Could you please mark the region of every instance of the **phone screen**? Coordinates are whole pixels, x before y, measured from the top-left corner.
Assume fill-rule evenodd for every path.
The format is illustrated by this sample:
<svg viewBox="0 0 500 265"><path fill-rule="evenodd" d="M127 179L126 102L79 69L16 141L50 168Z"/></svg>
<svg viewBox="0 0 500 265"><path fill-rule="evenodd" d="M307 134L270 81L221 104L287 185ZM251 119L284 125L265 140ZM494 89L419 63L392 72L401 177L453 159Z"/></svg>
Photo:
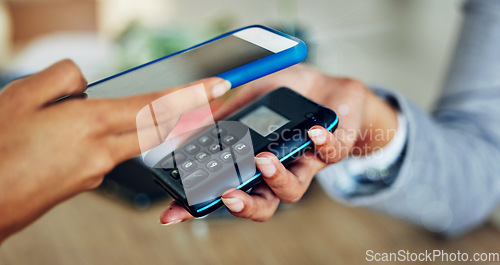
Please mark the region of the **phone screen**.
<svg viewBox="0 0 500 265"><path fill-rule="evenodd" d="M153 63L129 72L101 82L89 87L86 92L89 98L107 98L122 97L161 90L195 81L204 78L217 75L273 54L274 52L243 39L235 35L230 35L225 37L179 54Z"/></svg>

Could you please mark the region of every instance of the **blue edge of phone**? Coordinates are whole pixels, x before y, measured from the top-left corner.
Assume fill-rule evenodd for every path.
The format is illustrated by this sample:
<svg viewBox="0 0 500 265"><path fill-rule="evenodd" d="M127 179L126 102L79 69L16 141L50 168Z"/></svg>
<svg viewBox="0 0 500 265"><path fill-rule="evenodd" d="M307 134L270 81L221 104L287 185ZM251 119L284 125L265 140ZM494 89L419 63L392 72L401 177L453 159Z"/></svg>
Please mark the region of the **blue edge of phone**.
<svg viewBox="0 0 500 265"><path fill-rule="evenodd" d="M276 53L270 55L252 62L217 75L217 77L223 78L231 83L231 87L234 88L259 78L299 63L306 58L308 51L307 45L301 40L278 31L261 25L252 25L225 33L209 40L183 50L173 53L119 73L92 83L87 87L90 87L135 70L157 62L190 50L233 34L242 30L253 27L259 27L279 35L293 40L299 43L293 47L280 52Z"/></svg>
<svg viewBox="0 0 500 265"><path fill-rule="evenodd" d="M311 140L309 140L301 146L296 149L292 152L280 159L280 163L292 156L306 147L310 144L311 144ZM198 212L198 213L210 208L211 207L215 205L221 201L220 197L209 204L201 208L195 210ZM237 188L239 189L257 178L262 174L258 173L250 179L248 180L244 183L240 184ZM325 128L329 131L338 124L339 120L337 116L336 118L332 124L327 128Z"/></svg>

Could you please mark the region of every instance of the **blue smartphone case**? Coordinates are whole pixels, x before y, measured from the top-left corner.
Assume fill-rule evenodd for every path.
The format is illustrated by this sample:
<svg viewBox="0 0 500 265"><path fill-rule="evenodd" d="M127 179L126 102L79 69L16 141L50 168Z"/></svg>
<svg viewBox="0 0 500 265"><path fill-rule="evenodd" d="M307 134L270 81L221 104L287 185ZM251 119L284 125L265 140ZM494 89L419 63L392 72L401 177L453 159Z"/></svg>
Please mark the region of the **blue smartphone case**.
<svg viewBox="0 0 500 265"><path fill-rule="evenodd" d="M232 31L226 33L204 42L186 49L165 56L114 75L95 82L87 86L90 87L98 84L133 71L146 66L196 48L209 43L233 34L242 30L253 27L258 27L295 41L299 43L291 48L265 57L247 64L217 75L218 76L230 82L232 88L236 87L262 77L296 64L304 60L307 55L308 50L306 45L302 40L270 28L260 25L252 25Z"/></svg>
<svg viewBox="0 0 500 265"><path fill-rule="evenodd" d="M308 50L306 44L301 40L270 28L260 25L254 25L246 27L225 34L209 41L212 41L225 36L233 34L238 31L251 27L259 27L265 29L274 33L298 42L297 45L284 51L273 54L258 60L218 75L220 77L230 82L233 88L262 77L286 68L301 62L306 58Z"/></svg>

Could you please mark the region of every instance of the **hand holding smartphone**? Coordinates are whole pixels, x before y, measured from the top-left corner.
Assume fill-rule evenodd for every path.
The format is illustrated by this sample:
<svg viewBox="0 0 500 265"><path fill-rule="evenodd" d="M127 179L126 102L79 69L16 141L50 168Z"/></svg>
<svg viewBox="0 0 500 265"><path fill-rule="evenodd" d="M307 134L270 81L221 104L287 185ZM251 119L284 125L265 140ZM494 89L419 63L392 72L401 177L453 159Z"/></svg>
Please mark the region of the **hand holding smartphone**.
<svg viewBox="0 0 500 265"><path fill-rule="evenodd" d="M266 27L258 25L246 27L229 32L187 49L163 57L101 80L89 85L86 92L89 98L115 97L122 97L151 92L182 85L205 78L215 76L220 77L230 82L233 88L243 84L301 62L307 56L307 47L304 42L296 38Z"/></svg>

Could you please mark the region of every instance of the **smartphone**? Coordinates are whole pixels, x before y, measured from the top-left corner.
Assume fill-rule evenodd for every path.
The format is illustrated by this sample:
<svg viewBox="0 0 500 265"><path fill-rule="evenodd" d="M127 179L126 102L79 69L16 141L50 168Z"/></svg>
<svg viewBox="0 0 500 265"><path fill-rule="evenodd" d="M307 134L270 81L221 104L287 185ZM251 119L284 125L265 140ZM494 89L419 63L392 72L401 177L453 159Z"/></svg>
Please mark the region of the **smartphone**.
<svg viewBox="0 0 500 265"><path fill-rule="evenodd" d="M261 97L212 126L208 126L186 141L158 162L152 169L154 180L194 217L203 217L224 205L220 197L227 189L236 188L246 191L262 180L261 175L256 169L254 158L256 154L266 151L275 154L284 165L288 164L308 150L314 148L306 133L313 125L319 125L333 132L337 127L339 120L334 111L308 99L288 88L282 87L271 92Z"/></svg>
<svg viewBox="0 0 500 265"><path fill-rule="evenodd" d="M144 64L96 82L89 85L85 93L90 98L109 98L129 96L161 90L189 83L206 77L218 76L230 82L233 88L253 80L301 62L307 56L307 47L304 42L296 38L261 25L253 25L229 32L192 47L166 56Z"/></svg>

